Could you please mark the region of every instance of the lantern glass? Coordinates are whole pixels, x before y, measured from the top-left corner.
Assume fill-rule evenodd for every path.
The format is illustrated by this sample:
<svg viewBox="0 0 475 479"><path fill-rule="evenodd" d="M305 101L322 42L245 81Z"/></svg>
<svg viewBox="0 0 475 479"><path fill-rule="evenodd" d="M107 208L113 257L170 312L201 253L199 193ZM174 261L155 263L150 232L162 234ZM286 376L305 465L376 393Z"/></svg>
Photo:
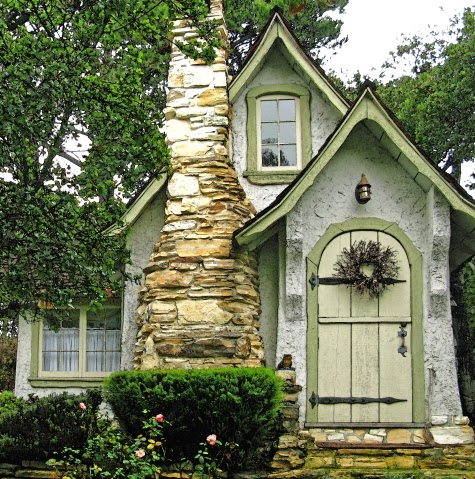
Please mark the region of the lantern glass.
<svg viewBox="0 0 475 479"><path fill-rule="evenodd" d="M368 202L371 198L371 186L368 181L364 175L362 175L360 180L356 187L355 192L355 196L358 203L363 204Z"/></svg>

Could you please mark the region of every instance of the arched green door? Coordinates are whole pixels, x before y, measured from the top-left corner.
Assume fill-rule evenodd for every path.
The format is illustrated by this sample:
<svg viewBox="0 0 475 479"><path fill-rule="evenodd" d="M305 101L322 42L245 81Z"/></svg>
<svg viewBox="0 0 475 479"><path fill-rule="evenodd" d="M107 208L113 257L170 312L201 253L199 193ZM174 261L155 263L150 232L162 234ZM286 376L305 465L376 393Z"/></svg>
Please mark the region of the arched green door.
<svg viewBox="0 0 475 479"><path fill-rule="evenodd" d="M309 384L307 408L307 421L321 423L413 423L413 362L411 296L411 274L409 262L404 247L393 237L381 231L349 231L333 238L324 249L318 265L318 280L309 294L317 294L316 309L313 313L314 321L309 336L309 347L317 349L310 356L315 359L308 363ZM396 253L399 269L397 280L401 281L391 286L378 297L357 293L354 288L345 284L329 284L323 279L333 277L335 264L344 249L361 240L379 242L384 247L388 246Z"/></svg>

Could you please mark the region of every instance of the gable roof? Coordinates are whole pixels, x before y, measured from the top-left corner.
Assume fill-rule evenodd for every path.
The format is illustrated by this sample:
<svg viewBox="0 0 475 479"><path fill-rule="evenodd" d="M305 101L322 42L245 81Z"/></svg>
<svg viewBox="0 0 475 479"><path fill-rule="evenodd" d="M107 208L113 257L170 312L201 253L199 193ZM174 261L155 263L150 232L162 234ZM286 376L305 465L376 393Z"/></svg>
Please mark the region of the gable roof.
<svg viewBox="0 0 475 479"><path fill-rule="evenodd" d="M239 94L254 78L264 65L266 57L274 46L278 45L282 53L292 67L303 75L309 78L329 101L339 110L341 114L345 114L349 107L349 103L342 94L335 88L322 69L306 52L297 38L293 33L290 26L281 13L280 9L275 7L266 25L261 32L248 54L242 68L229 86L229 96L231 104Z"/></svg>
<svg viewBox="0 0 475 479"><path fill-rule="evenodd" d="M362 122L379 140L382 145L426 193L433 187L437 188L446 199L451 208L452 235L451 246L451 269L455 268L475 254L475 202L459 184L430 160L409 138L394 115L383 103L370 84L366 82L356 100L317 154L290 185L278 196L274 202L258 214L234 234L234 240L237 245L251 249L261 244L275 232L280 221L293 209L297 202L313 183L315 179L332 158L358 124Z"/></svg>

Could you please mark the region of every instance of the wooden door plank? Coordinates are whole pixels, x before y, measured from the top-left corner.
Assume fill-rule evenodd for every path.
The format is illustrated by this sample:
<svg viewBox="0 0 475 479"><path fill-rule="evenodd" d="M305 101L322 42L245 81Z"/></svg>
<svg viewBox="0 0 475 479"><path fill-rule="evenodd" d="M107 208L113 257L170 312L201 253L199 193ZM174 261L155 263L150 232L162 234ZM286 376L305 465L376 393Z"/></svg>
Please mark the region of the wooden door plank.
<svg viewBox="0 0 475 479"><path fill-rule="evenodd" d="M408 350L404 357L398 352L398 348L402 345L402 339L398 336L399 326L394 324L381 324L379 333L380 341L379 351L380 355L380 391L381 397L390 396L400 399L405 399L408 401L391 404L381 404L380 409L380 420L384 422L410 422L413 420L412 413L412 368L411 364L412 360L411 341L411 326L409 323L404 329L408 332L404 342Z"/></svg>
<svg viewBox="0 0 475 479"><path fill-rule="evenodd" d="M350 288L343 284L341 285L318 285L318 311L319 317L336 316L350 316ZM322 255L318 271L318 277L330 277L335 275L334 266L336 261L343 248L349 248L350 244L350 233L345 233L333 239L325 249Z"/></svg>
<svg viewBox="0 0 475 479"><path fill-rule="evenodd" d="M351 383L351 326L347 324L326 325L322 324L319 327L319 348L318 371L318 393L319 397L328 396L332 397L337 396L346 397L350 395L351 391L350 387ZM318 404L318 422L347 422L351 420L350 412L352 407L348 404L338 404L334 405Z"/></svg>
<svg viewBox="0 0 475 479"><path fill-rule="evenodd" d="M403 283L397 283L388 287L379 298L379 315L383 317L386 316L411 316L410 287L410 268L405 251L401 244L392 237L384 233L379 232L379 240L384 247L388 246L395 251L399 268L399 273L397 279L406 281Z"/></svg>
<svg viewBox="0 0 475 479"><path fill-rule="evenodd" d="M367 316L378 316L378 299L370 296L368 293L360 294L356 292L354 288L352 290L351 315L356 317ZM377 231L355 231L351 233L351 245L362 240L367 242L370 241L378 241Z"/></svg>
<svg viewBox="0 0 475 479"><path fill-rule="evenodd" d="M379 397L379 370L378 366L379 360L378 324L365 323L367 324L352 324L352 396L357 397ZM379 403L372 403L370 404L358 404L352 405L352 422L375 422L379 421Z"/></svg>

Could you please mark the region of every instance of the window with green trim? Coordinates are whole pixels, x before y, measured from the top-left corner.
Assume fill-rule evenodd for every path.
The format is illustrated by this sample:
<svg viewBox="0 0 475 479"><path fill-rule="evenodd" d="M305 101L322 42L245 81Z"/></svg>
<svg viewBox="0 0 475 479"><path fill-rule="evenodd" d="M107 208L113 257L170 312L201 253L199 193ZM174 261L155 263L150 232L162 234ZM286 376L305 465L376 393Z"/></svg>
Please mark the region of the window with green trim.
<svg viewBox="0 0 475 479"><path fill-rule="evenodd" d="M100 311L90 311L85 307L81 307L72 311L68 318L63 321L59 329L50 326L45 319L40 329L39 348L39 376L44 377L93 377L104 376L120 368L121 348L121 312L119 306L108 306Z"/></svg>
<svg viewBox="0 0 475 479"><path fill-rule="evenodd" d="M301 156L300 152L301 142L299 141L300 133L299 102L298 98L289 96L275 95L259 97L257 111L258 113L259 135L258 167L263 171L267 169L291 169L300 168L301 162Z"/></svg>
<svg viewBox="0 0 475 479"><path fill-rule="evenodd" d="M285 84L277 85L261 85L250 89L246 94L247 108L247 165L244 175L251 183L260 184L282 184L291 182L311 158L311 135L310 94L307 88L300 85Z"/></svg>

